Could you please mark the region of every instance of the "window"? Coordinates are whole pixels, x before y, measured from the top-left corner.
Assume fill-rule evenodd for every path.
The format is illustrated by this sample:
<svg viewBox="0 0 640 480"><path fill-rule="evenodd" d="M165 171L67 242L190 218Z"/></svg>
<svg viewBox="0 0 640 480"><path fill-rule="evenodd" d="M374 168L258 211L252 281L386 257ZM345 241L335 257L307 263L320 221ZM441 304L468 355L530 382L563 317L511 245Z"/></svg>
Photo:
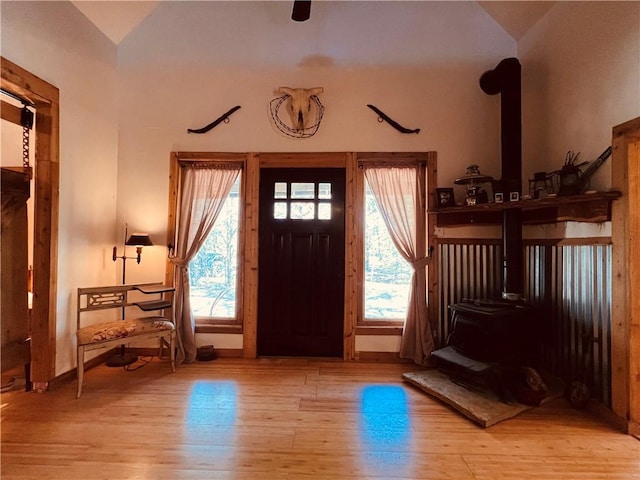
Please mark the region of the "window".
<svg viewBox="0 0 640 480"><path fill-rule="evenodd" d="M277 220L283 220L287 219L294 220L331 220L331 183L317 182L319 183L295 182L275 182L273 196L275 200L273 206L273 218Z"/></svg>
<svg viewBox="0 0 640 480"><path fill-rule="evenodd" d="M240 189L241 175L239 175L229 194L219 215L206 240L189 265L190 293L190 301L195 317L232 320L236 318L237 294L237 285L240 201Z"/></svg>
<svg viewBox="0 0 640 480"><path fill-rule="evenodd" d="M368 184L365 181L365 209L364 256L364 314L365 320L390 320L405 321L412 271L411 266L402 258L391 239Z"/></svg>

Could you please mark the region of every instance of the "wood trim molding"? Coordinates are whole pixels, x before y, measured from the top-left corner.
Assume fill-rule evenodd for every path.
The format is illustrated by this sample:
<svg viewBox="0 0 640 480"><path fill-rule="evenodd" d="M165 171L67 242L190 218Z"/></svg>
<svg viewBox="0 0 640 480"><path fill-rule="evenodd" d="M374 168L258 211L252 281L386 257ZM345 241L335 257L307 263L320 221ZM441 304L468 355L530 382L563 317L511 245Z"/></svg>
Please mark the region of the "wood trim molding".
<svg viewBox="0 0 640 480"><path fill-rule="evenodd" d="M309 152L303 152L301 153L259 153L259 162L261 168L320 168L324 167L329 168L345 168L349 154L345 152L321 152L317 153Z"/></svg>
<svg viewBox="0 0 640 480"><path fill-rule="evenodd" d="M33 385L39 390L48 388L48 384L55 376L57 305L59 194L59 89L3 57L0 57L0 85L3 89L25 98L34 104L36 112L34 198L36 208L34 214L33 290L34 290L32 331L31 336L31 369Z"/></svg>
<svg viewBox="0 0 640 480"><path fill-rule="evenodd" d="M9 103L4 101L0 101L0 112L2 120L5 120L17 125L21 126L21 108Z"/></svg>
<svg viewBox="0 0 640 480"><path fill-rule="evenodd" d="M176 159L179 162L185 163L194 162L219 161L239 162L242 163L246 160L248 153L218 152L190 152L178 151L172 153L172 157Z"/></svg>
<svg viewBox="0 0 640 480"><path fill-rule="evenodd" d="M168 210L167 230L166 245L175 245L175 241L178 201L180 172L179 156L176 152L172 152L170 156L169 165L169 187ZM165 271L165 285L173 285L174 281L174 275L175 269L173 264L167 255Z"/></svg>
<svg viewBox="0 0 640 480"><path fill-rule="evenodd" d="M622 197L612 204L612 328L611 334L612 412L626 422L626 431L630 432L640 421L640 372L640 253L637 247L637 240L640 236L640 142L640 117L613 128L612 135L612 187L622 192Z"/></svg>
<svg viewBox="0 0 640 480"><path fill-rule="evenodd" d="M360 234L358 219L360 218L361 204L357 200L359 192L358 185L359 174L354 153L349 153L347 158L346 173L345 212L345 248L344 323L344 334L343 359L348 360L355 360L356 352L355 348L356 328L360 305L358 293L359 289L358 264L358 249Z"/></svg>
<svg viewBox="0 0 640 480"><path fill-rule="evenodd" d="M584 237L582 238L571 238L527 239L523 239L523 245L526 246L538 245L551 246L579 246L602 245L611 245L612 243L611 237Z"/></svg>
<svg viewBox="0 0 640 480"><path fill-rule="evenodd" d="M356 360L361 362L380 363L405 363L409 364L412 361L404 359L401 359L398 352L387 352L365 351L358 352Z"/></svg>
<svg viewBox="0 0 640 480"><path fill-rule="evenodd" d="M258 289L258 271L259 223L259 189L260 175L259 156L255 154L248 155L245 172L244 232L244 260L243 264L244 272L243 302L244 307L243 324L243 357L248 358L257 358Z"/></svg>
<svg viewBox="0 0 640 480"><path fill-rule="evenodd" d="M195 327L195 333L210 333L233 334L243 334L243 329L242 325L238 324L233 324L197 323Z"/></svg>
<svg viewBox="0 0 640 480"><path fill-rule="evenodd" d="M440 308L439 299L439 255L436 243L436 226L437 220L434 214L430 213L437 204L436 194L437 180L437 152L432 151L427 153L426 177L427 213L426 237L427 255L429 258L427 274L427 305L428 319L434 340L437 340L439 333L438 320Z"/></svg>
<svg viewBox="0 0 640 480"><path fill-rule="evenodd" d="M529 246L536 245L551 246L608 245L612 243L611 237L584 237L580 238L528 238L523 239L523 246ZM436 244L467 245L471 244L478 245L502 245L502 240L499 238L462 238L440 237L436 239Z"/></svg>
<svg viewBox="0 0 640 480"><path fill-rule="evenodd" d="M403 331L403 326L395 325L382 325L378 326L368 325L361 325L356 328L356 335L384 335L401 336Z"/></svg>

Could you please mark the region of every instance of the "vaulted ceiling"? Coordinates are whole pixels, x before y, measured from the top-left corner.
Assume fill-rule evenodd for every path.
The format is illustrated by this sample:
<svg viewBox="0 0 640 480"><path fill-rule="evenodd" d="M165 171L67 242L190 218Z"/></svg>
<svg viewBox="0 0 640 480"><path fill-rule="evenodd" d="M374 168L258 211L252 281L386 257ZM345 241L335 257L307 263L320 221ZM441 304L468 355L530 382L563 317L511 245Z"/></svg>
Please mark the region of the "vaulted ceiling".
<svg viewBox="0 0 640 480"><path fill-rule="evenodd" d="M71 1L74 5L110 39L116 46L147 17L158 5L163 0L143 1L116 1ZM557 2L550 1L478 1L478 3L504 30L517 41Z"/></svg>

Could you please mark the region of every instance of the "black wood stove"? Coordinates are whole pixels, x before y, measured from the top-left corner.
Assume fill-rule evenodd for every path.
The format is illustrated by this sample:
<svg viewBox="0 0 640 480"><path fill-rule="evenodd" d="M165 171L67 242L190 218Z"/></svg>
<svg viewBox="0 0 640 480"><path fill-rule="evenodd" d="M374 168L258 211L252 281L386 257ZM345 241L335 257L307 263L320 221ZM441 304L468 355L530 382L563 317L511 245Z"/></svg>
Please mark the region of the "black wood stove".
<svg viewBox="0 0 640 480"><path fill-rule="evenodd" d="M503 400L511 400L504 378L504 372L524 366L533 367L540 338L536 326L536 310L523 301L522 213L520 207L505 205L503 212L503 291L501 299L484 299L464 300L448 307L451 318L450 333L445 346L432 353L438 367L456 379L468 383L488 386L495 390ZM508 58L501 61L494 70L487 71L480 77L480 86L485 93L493 95L501 92L501 129L502 177L495 185L494 191L503 191L507 198L509 192L522 192L521 114L520 63L516 58Z"/></svg>

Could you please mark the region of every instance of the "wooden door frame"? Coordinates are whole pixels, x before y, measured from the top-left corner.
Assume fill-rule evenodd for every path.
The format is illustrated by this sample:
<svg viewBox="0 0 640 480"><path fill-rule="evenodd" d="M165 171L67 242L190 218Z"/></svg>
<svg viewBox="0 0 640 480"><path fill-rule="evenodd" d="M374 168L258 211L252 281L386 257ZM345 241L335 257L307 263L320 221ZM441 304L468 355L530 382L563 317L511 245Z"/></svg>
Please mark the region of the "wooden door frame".
<svg viewBox="0 0 640 480"><path fill-rule="evenodd" d="M613 128L612 187L622 192L622 196L612 204L612 241L613 245L612 286L612 326L611 341L612 411L621 421L623 429L628 433L640 435L640 347L640 252L638 248L640 231L640 116Z"/></svg>
<svg viewBox="0 0 640 480"><path fill-rule="evenodd" d="M258 256L259 232L259 190L260 168L346 168L345 203L345 283L343 359L355 359L355 336L356 312L352 305L355 301L348 293L355 290L356 277L348 272L354 266L352 240L355 233L353 229L354 195L354 176L357 172L354 155L346 152L334 152L330 153L255 153L248 156L247 163L247 196L245 200L245 255L245 306L243 349L245 358L257 358Z"/></svg>
<svg viewBox="0 0 640 480"><path fill-rule="evenodd" d="M0 88L31 101L36 108L34 188L34 238L33 267L33 294L31 348L31 375L34 389L41 392L47 389L49 383L55 376L57 305L58 225L59 205L59 92L57 88L3 57L0 57L1 78Z"/></svg>

